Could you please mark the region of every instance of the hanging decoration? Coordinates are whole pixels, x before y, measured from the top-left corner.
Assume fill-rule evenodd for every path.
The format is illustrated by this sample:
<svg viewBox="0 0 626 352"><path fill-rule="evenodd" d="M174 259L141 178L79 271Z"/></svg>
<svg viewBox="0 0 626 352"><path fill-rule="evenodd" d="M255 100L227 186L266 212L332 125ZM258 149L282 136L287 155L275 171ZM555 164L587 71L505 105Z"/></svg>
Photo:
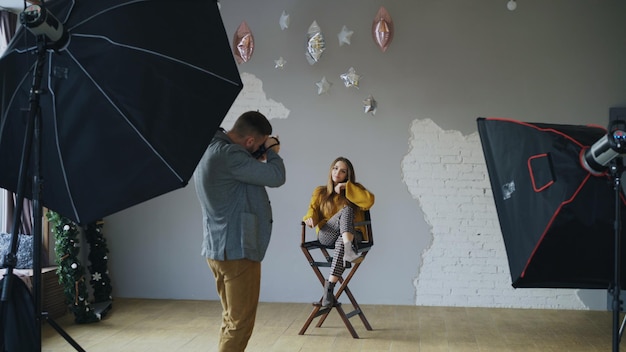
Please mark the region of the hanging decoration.
<svg viewBox="0 0 626 352"><path fill-rule="evenodd" d="M308 62L312 65L319 61L320 58L325 49L325 40L320 28L315 20L311 25L308 30L307 37L307 50L305 54Z"/></svg>
<svg viewBox="0 0 626 352"><path fill-rule="evenodd" d="M286 63L287 61L283 59L282 55L279 59L275 60L274 59L275 64L275 68L282 69Z"/></svg>
<svg viewBox="0 0 626 352"><path fill-rule="evenodd" d="M342 46L345 44L350 45L351 43L351 37L354 32L355 31L349 30L344 24L341 31L338 35L339 45Z"/></svg>
<svg viewBox="0 0 626 352"><path fill-rule="evenodd" d="M246 22L244 20L236 30L233 41L233 49L235 58L238 64L248 62L251 58L254 51L254 39L253 35Z"/></svg>
<svg viewBox="0 0 626 352"><path fill-rule="evenodd" d="M375 99L374 99L372 95L369 95L363 102L364 113L370 113L373 115L375 115L377 108L377 103Z"/></svg>
<svg viewBox="0 0 626 352"><path fill-rule="evenodd" d="M315 83L318 88L318 95L320 95L328 92L330 88L332 85L332 83L327 80L325 76L319 81Z"/></svg>
<svg viewBox="0 0 626 352"><path fill-rule="evenodd" d="M359 87L359 83L360 75L358 75L353 67L350 67L348 71L348 72L341 74L340 77L344 83L345 87L354 87L358 89Z"/></svg>
<svg viewBox="0 0 626 352"><path fill-rule="evenodd" d="M279 22L279 23L281 30L284 30L288 28L290 23L290 15L283 11L280 17Z"/></svg>
<svg viewBox="0 0 626 352"><path fill-rule="evenodd" d="M507 4L507 6L508 10L512 11L516 10L517 6L517 4L515 0L509 0Z"/></svg>
<svg viewBox="0 0 626 352"><path fill-rule="evenodd" d="M64 287L64 294L70 310L74 315L76 324L98 322L101 318L101 314L97 312L90 303L84 277L85 271L78 258L80 247L79 235L80 230L77 224L53 211L47 211L46 216L50 224L51 230L55 237L55 247L57 270L60 285ZM91 228L99 233L87 238L91 242L91 249L94 253L90 253L89 258L91 262L92 278L91 283L98 283L93 286L95 302L110 301L112 290L107 268L107 256L108 250L100 230L103 224L95 223L87 227L89 233Z"/></svg>
<svg viewBox="0 0 626 352"><path fill-rule="evenodd" d="M382 52L385 52L391 43L393 38L394 32L394 25L392 19L390 15L385 8L381 6L376 15L373 22L372 27L372 34L374 42L377 44Z"/></svg>

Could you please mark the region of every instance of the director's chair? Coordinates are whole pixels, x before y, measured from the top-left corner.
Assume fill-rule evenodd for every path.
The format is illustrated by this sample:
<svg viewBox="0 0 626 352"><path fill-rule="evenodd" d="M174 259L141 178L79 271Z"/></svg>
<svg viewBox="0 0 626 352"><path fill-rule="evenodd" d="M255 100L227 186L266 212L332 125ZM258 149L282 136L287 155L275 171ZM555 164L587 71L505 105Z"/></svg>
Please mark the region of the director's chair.
<svg viewBox="0 0 626 352"><path fill-rule="evenodd" d="M299 335L303 335L316 317L321 317L315 327L321 327L331 310L335 308L353 338L359 338L359 337L349 319L356 315L358 315L367 330L371 331L372 328L351 291L348 286L350 281L360 266L364 261L366 256L374 243L371 224L370 211L365 211L365 221L357 223L355 223L355 227L361 230L363 235L362 240L358 240L355 235L355 246L358 252L363 257L363 261L355 264L349 262L345 263L345 272L349 273L344 280L343 276L339 279L340 285L335 294L335 299L333 305L326 307L322 307L321 303L322 299L318 302L313 303L313 309L299 333ZM335 247L322 245L318 240L306 241L307 225L302 221L301 249L322 286L324 286L326 279L319 268L331 266L332 258L328 251ZM354 309L346 314L341 304L338 298L345 292ZM323 257L323 261L315 261L312 251L319 250Z"/></svg>

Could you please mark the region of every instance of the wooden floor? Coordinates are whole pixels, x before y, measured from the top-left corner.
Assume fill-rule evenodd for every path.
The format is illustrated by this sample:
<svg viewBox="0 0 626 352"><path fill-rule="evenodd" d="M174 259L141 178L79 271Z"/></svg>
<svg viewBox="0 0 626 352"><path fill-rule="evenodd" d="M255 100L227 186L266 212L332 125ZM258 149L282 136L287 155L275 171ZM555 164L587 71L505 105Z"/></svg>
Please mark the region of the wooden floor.
<svg viewBox="0 0 626 352"><path fill-rule="evenodd" d="M496 352L515 351L559 351L604 352L612 350L612 312L591 311L463 308L370 305L363 305L362 308L374 330L367 331L357 316L351 319L361 339L353 339L334 310L321 328L315 328L316 319L304 335L297 335L311 309L311 304L279 303L260 303L255 329L246 351L318 352L323 351L401 351L421 352L432 351L492 351ZM55 321L84 349L90 352L197 351L216 351L218 329L221 321L221 305L214 301L187 301L116 299L111 310L101 322L77 326L73 321L73 316L67 314ZM42 352L75 351L55 330L46 324L43 329Z"/></svg>

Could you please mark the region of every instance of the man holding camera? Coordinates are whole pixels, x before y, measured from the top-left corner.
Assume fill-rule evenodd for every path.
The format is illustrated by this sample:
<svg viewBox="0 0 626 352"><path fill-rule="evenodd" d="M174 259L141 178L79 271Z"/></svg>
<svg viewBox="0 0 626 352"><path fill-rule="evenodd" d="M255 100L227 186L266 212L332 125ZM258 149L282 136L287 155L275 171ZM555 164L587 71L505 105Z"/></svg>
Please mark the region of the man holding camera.
<svg viewBox="0 0 626 352"><path fill-rule="evenodd" d="M261 264L270 241L272 225L272 213L269 198L265 187L279 187L285 183L285 167L282 159L278 154L280 146L277 138L271 136L272 126L264 115L256 111L248 111L239 117L230 131L219 130L215 135L197 168L194 177L198 198L202 209L204 237L202 251L215 278L216 286L223 308L219 347L219 352L240 352L245 350L254 326L260 291Z"/></svg>

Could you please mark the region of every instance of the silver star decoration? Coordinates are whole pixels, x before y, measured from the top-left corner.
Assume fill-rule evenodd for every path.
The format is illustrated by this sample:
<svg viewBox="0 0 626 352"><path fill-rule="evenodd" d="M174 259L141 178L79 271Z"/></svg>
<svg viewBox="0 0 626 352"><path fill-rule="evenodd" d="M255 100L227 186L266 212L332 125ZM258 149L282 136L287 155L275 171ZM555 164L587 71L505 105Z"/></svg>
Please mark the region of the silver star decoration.
<svg viewBox="0 0 626 352"><path fill-rule="evenodd" d="M375 99L374 99L372 95L370 95L364 100L363 101L364 113L370 113L373 115L375 115L377 107L377 103Z"/></svg>
<svg viewBox="0 0 626 352"><path fill-rule="evenodd" d="M283 57L278 58L280 59L274 60L275 64L275 68L279 68L280 69L284 68L284 64L285 65L287 61L283 59Z"/></svg>
<svg viewBox="0 0 626 352"><path fill-rule="evenodd" d="M308 29L307 38L307 50L305 53L306 58L310 65L312 65L319 61L320 58L325 49L325 39L317 22L315 20Z"/></svg>
<svg viewBox="0 0 626 352"><path fill-rule="evenodd" d="M102 279L102 275L98 272L97 272L93 274L92 275L92 280L97 282L101 280Z"/></svg>
<svg viewBox="0 0 626 352"><path fill-rule="evenodd" d="M359 83L360 75L358 75L353 67L349 67L351 68L347 72L340 75L340 77L344 83L345 87L354 87L359 88Z"/></svg>
<svg viewBox="0 0 626 352"><path fill-rule="evenodd" d="M318 88L318 95L320 95L328 92L328 91L332 85L332 83L327 80L325 76L319 81L315 83Z"/></svg>
<svg viewBox="0 0 626 352"><path fill-rule="evenodd" d="M289 26L290 20L290 16L284 11L283 11L280 18L279 23L282 31L288 28Z"/></svg>
<svg viewBox="0 0 626 352"><path fill-rule="evenodd" d="M350 30L344 25L341 31L338 35L339 45L342 46L345 44L349 45L351 44L350 39L351 41L351 37L354 32L355 31Z"/></svg>

